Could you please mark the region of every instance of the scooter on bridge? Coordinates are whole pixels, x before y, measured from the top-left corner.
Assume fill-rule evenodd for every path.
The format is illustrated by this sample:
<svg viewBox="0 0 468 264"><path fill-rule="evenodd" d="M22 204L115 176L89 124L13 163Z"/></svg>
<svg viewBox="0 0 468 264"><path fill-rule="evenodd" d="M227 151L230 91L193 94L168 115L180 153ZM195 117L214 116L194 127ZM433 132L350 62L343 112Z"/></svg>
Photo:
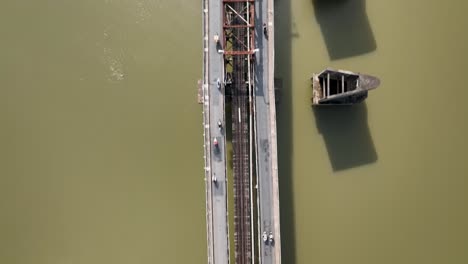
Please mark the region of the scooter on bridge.
<svg viewBox="0 0 468 264"><path fill-rule="evenodd" d="M265 244L267 244L268 240L268 236L265 230L262 235L262 239Z"/></svg>
<svg viewBox="0 0 468 264"><path fill-rule="evenodd" d="M272 244L274 243L274 237L271 231L268 238L269 238L269 243Z"/></svg>
<svg viewBox="0 0 468 264"><path fill-rule="evenodd" d="M268 29L266 23L263 23L263 32L266 39L268 40L268 36L269 38L268 33Z"/></svg>

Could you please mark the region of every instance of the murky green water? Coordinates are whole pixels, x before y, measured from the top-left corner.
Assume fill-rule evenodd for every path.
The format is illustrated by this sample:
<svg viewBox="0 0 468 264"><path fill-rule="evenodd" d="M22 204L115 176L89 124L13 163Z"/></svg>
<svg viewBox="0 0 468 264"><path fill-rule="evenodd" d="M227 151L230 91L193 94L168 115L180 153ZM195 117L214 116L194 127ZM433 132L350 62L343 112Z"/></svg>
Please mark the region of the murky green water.
<svg viewBox="0 0 468 264"><path fill-rule="evenodd" d="M323 1L313 4L311 0L277 1L276 9L277 43L276 64L277 76L283 78L283 98L278 110L279 144L283 248L283 263L360 263L468 263L468 213L466 205L468 201L467 124L468 107L465 102L468 92L465 77L468 66L468 36L466 32L468 3L464 1L373 1L369 0ZM310 75L328 66L373 74L381 78L382 84L379 89L371 92L366 104L350 109L328 109L314 113L310 108Z"/></svg>
<svg viewBox="0 0 468 264"><path fill-rule="evenodd" d="M0 30L2 37L0 47L0 124L0 262L12 264L93 263L206 263L206 244L201 107L196 102L196 83L201 74L201 18L199 2L175 1L11 1L0 4ZM187 39L199 40L187 45Z"/></svg>
<svg viewBox="0 0 468 264"><path fill-rule="evenodd" d="M154 0L60 1L44 0L3 2L0 9L0 122L0 263L78 263L206 263L206 254L201 109L196 103L196 80L201 76L201 5L199 1L160 1ZM464 1L352 1L314 6L311 0L291 1L281 0L276 5L277 44L276 63L277 76L283 78L283 90L278 112L283 251L283 263L464 263L468 262L467 161L465 157L468 107L463 103L468 94L464 78L468 58L465 10L468 6ZM310 108L310 75L326 66L360 71L380 76L382 87L372 92L366 104L350 109L335 109L313 112Z"/></svg>

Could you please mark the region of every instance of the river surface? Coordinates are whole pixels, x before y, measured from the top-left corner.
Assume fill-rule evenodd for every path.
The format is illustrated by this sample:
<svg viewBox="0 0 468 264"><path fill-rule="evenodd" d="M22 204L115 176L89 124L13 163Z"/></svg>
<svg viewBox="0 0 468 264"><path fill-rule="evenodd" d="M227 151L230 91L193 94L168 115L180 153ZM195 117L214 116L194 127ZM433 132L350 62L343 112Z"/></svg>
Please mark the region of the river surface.
<svg viewBox="0 0 468 264"><path fill-rule="evenodd" d="M202 76L201 1L170 0L40 1L4 1L0 6L0 218L0 262L9 264L206 263L205 204L203 170L202 108L196 102L196 81ZM400 263L468 263L468 163L467 154L468 117L466 74L468 67L467 1L385 1L357 0L320 2L279 0L276 4L276 76L282 79L281 101L278 107L278 138L280 178L283 263L351 264ZM328 66L376 75L381 79L381 87L370 93L367 103L350 108L310 109L311 74Z"/></svg>

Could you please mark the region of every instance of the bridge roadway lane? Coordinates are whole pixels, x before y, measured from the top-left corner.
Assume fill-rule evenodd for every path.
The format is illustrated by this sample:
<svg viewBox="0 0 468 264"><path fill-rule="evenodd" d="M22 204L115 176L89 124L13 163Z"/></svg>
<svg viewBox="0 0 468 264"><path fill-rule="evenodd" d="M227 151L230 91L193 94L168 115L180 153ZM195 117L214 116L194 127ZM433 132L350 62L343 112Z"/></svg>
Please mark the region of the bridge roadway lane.
<svg viewBox="0 0 468 264"><path fill-rule="evenodd" d="M255 1L256 18L255 33L255 44L259 51L256 55L255 68L255 114L257 158L258 190L260 245L260 251L259 256L262 264L277 264L281 263L279 220L278 188L277 181L276 134L276 122L270 118L273 113L273 119L276 119L274 95L274 68L274 47L273 43L274 39L273 24L273 1L267 0ZM268 233L272 232L274 239L274 243L264 243L261 239L261 234L264 232ZM267 27L267 37L264 33L264 22Z"/></svg>
<svg viewBox="0 0 468 264"><path fill-rule="evenodd" d="M219 35L222 42L222 2L218 0L208 0L208 57L209 61L208 72L209 84L210 121L211 147L211 169L212 177L216 177L216 182L213 182L212 187L213 245L214 260L213 263L218 264L227 264L229 260L228 218L227 213L227 190L226 167L226 156L225 121L225 106L224 87L218 90L217 83L218 77L222 84L224 79L223 72L223 54L218 53L218 48L214 40L214 35ZM217 124L219 120L223 123L221 131ZM218 140L218 147L214 146L213 142L215 138Z"/></svg>

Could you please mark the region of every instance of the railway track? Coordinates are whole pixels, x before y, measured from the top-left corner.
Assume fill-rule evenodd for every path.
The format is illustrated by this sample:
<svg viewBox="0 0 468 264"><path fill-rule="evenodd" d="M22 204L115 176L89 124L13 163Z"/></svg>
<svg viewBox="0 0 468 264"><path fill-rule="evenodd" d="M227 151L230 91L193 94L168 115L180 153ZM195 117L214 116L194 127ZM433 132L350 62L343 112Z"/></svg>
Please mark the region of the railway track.
<svg viewBox="0 0 468 264"><path fill-rule="evenodd" d="M253 58L254 0L223 0L223 44L226 75L230 76L229 89L232 100L231 108L232 117L233 171L234 217L234 227L235 259L237 264L248 264L253 263L252 246L251 219L252 215L251 208L251 181L250 155L251 151L250 146L250 132L249 121L251 111L249 102L251 79L251 61Z"/></svg>
<svg viewBox="0 0 468 264"><path fill-rule="evenodd" d="M232 126L233 130L233 165L234 187L234 193L235 245L236 263L241 264L245 264L252 263L251 254L251 231L250 192L250 168L249 129L249 110L248 91L243 77L245 56L241 56L234 59L234 65L236 69L234 76L235 82L232 98L232 104L233 122Z"/></svg>

